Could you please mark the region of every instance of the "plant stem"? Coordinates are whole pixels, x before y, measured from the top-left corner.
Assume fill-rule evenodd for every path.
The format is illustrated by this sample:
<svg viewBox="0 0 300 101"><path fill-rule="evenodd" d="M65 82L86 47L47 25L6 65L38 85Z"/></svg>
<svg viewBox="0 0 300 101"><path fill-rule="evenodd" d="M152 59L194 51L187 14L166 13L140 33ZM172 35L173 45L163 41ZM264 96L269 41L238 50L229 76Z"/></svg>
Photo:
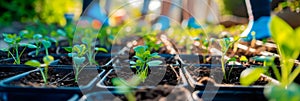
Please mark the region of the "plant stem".
<svg viewBox="0 0 300 101"><path fill-rule="evenodd" d="M289 79L288 82L289 80L288 84L291 84L298 75L300 72L300 66L299 66L289 75Z"/></svg>
<svg viewBox="0 0 300 101"><path fill-rule="evenodd" d="M224 60L225 55L224 52L221 58L221 61L222 71L224 75L223 76L226 81L226 77L225 64L225 58Z"/></svg>
<svg viewBox="0 0 300 101"><path fill-rule="evenodd" d="M15 49L16 53L16 60L17 58L16 64L20 64L20 59L18 50L18 46L16 44L15 48L16 47Z"/></svg>
<svg viewBox="0 0 300 101"><path fill-rule="evenodd" d="M40 71L42 75L44 82L44 84L47 84L47 78L44 73L42 68L40 68Z"/></svg>
<svg viewBox="0 0 300 101"><path fill-rule="evenodd" d="M46 53L47 57L49 55L48 50L48 48L45 48Z"/></svg>

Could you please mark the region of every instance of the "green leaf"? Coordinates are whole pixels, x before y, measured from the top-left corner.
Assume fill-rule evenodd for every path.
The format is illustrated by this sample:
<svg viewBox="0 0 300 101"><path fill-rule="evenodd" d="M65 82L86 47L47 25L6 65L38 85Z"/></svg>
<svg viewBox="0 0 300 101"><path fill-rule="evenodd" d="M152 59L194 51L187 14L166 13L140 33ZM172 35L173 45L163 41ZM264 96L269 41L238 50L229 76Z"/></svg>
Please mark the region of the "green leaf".
<svg viewBox="0 0 300 101"><path fill-rule="evenodd" d="M70 53L71 51L72 53L72 47L63 47L64 50Z"/></svg>
<svg viewBox="0 0 300 101"><path fill-rule="evenodd" d="M73 57L78 56L77 53L68 53L69 58L70 57Z"/></svg>
<svg viewBox="0 0 300 101"><path fill-rule="evenodd" d="M142 45L138 46L137 46L133 48L136 53L144 53L146 50L146 46L140 46Z"/></svg>
<svg viewBox="0 0 300 101"><path fill-rule="evenodd" d="M54 57L49 55L44 57L43 58L44 63L49 65L53 60L54 62Z"/></svg>
<svg viewBox="0 0 300 101"><path fill-rule="evenodd" d="M51 42L50 41L42 40L42 43L45 48L49 48L51 46Z"/></svg>
<svg viewBox="0 0 300 101"><path fill-rule="evenodd" d="M159 56L158 53L153 53L152 52L151 57L156 58L160 58L160 54Z"/></svg>
<svg viewBox="0 0 300 101"><path fill-rule="evenodd" d="M163 63L162 61L158 60L155 60L147 62L147 65L150 66L158 66Z"/></svg>
<svg viewBox="0 0 300 101"><path fill-rule="evenodd" d="M58 35L62 36L66 36L67 35L66 32L61 29L58 29L57 32Z"/></svg>
<svg viewBox="0 0 300 101"><path fill-rule="evenodd" d="M248 60L246 56L241 56L239 60L243 62L247 62Z"/></svg>
<svg viewBox="0 0 300 101"><path fill-rule="evenodd" d="M283 20L277 16L273 16L270 23L270 27L271 35L275 42L280 45L287 45L288 48L292 49L296 47L298 47L297 42L296 44L294 40L298 40L299 38L297 34L294 34L294 32L293 28L289 25ZM287 41L288 40L290 41Z"/></svg>
<svg viewBox="0 0 300 101"><path fill-rule="evenodd" d="M264 90L264 95L271 101L300 101L300 95L299 97L300 93L300 86L298 84L294 83L293 83L289 85L288 85L286 89L284 86L272 84L267 85Z"/></svg>
<svg viewBox="0 0 300 101"><path fill-rule="evenodd" d="M130 61L130 65L131 64L133 65L137 63L133 61Z"/></svg>
<svg viewBox="0 0 300 101"><path fill-rule="evenodd" d="M243 71L240 76L240 81L241 85L248 86L256 81L260 78L260 74L264 73L265 71L266 70L262 67L258 67L254 68L248 68Z"/></svg>
<svg viewBox="0 0 300 101"><path fill-rule="evenodd" d="M14 40L10 38L5 38L4 40L6 43L13 44Z"/></svg>
<svg viewBox="0 0 300 101"><path fill-rule="evenodd" d="M33 39L38 40L42 38L43 36L40 34L34 34L33 37Z"/></svg>
<svg viewBox="0 0 300 101"><path fill-rule="evenodd" d="M7 48L1 48L0 50L3 51L5 51L6 52L10 50Z"/></svg>
<svg viewBox="0 0 300 101"><path fill-rule="evenodd" d="M41 63L39 61L35 60L32 60L28 61L24 64L26 65L34 67L40 67L41 65Z"/></svg>
<svg viewBox="0 0 300 101"><path fill-rule="evenodd" d="M87 59L84 57L73 57L74 63L78 65L80 65Z"/></svg>
<svg viewBox="0 0 300 101"><path fill-rule="evenodd" d="M33 49L37 48L37 46L32 44L22 43L20 43L20 47L21 46L27 47Z"/></svg>
<svg viewBox="0 0 300 101"><path fill-rule="evenodd" d="M98 51L99 51L107 53L108 52L107 49L103 48L96 47L95 50Z"/></svg>

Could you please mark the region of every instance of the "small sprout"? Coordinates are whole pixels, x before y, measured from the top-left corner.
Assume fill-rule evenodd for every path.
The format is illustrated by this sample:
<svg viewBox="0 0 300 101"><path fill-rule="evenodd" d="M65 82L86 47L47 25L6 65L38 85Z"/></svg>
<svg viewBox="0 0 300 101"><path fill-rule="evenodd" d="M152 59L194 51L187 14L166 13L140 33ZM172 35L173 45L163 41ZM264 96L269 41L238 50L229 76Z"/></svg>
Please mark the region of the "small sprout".
<svg viewBox="0 0 300 101"><path fill-rule="evenodd" d="M152 53L151 55L150 51L149 51L147 46L138 46L134 47L135 54L134 58L138 59L134 62L135 61L130 61L130 64L135 65L130 67L138 69L137 70L137 75L143 80L145 80L148 74L149 65L150 66L158 66L163 62L159 60L152 60L152 61L150 60L154 58L158 58L161 57L157 54L159 53Z"/></svg>
<svg viewBox="0 0 300 101"><path fill-rule="evenodd" d="M22 39L19 35L18 37L17 34L3 34L4 38L4 42L5 42L11 47L9 48L13 48L15 50L11 52L9 49L3 49L4 51L8 50L7 51L12 58L14 59L14 63L16 64L20 64L21 63L20 59L23 54L23 53L27 47L30 48L37 48L35 47L37 46L23 43L20 43ZM19 46L23 46L26 48L23 48L23 49L20 53L19 50Z"/></svg>
<svg viewBox="0 0 300 101"><path fill-rule="evenodd" d="M248 60L246 56L241 56L239 60L242 62L248 62Z"/></svg>
<svg viewBox="0 0 300 101"><path fill-rule="evenodd" d="M53 57L49 55L44 57L43 56L43 60L44 64L41 64L39 61L35 60L30 60L25 63L25 65L31 66L34 67L39 68L43 78L45 84L49 83L48 82L48 69L50 64L54 61L54 57ZM45 68L42 68L43 67Z"/></svg>

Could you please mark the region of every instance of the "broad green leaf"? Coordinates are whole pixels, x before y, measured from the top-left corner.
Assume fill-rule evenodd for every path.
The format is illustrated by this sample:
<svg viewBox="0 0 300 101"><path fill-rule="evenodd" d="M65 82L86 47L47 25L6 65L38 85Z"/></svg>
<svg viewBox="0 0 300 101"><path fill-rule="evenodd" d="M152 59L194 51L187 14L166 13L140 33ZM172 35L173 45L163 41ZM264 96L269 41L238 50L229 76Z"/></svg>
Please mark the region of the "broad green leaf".
<svg viewBox="0 0 300 101"><path fill-rule="evenodd" d="M49 55L44 57L43 56L43 60L45 64L50 64L53 60L54 62L54 57Z"/></svg>
<svg viewBox="0 0 300 101"><path fill-rule="evenodd" d="M73 57L74 63L78 65L80 65L87 59L84 57L79 57L75 56L77 57Z"/></svg>
<svg viewBox="0 0 300 101"><path fill-rule="evenodd" d="M144 46L139 45L141 46L137 46L133 48L136 53L144 53L146 51L146 47Z"/></svg>
<svg viewBox="0 0 300 101"><path fill-rule="evenodd" d="M34 49L35 48L37 48L37 46L32 44L22 43L20 43L20 46L22 46Z"/></svg>
<svg viewBox="0 0 300 101"><path fill-rule="evenodd" d="M293 83L289 85L288 85L286 89L285 87L281 85L277 85L271 84L267 85L264 90L264 95L271 101L300 101L300 95L299 97L300 93L300 86L298 84L294 83Z"/></svg>
<svg viewBox="0 0 300 101"><path fill-rule="evenodd" d="M14 40L10 38L5 38L4 41L9 44L13 44Z"/></svg>
<svg viewBox="0 0 300 101"><path fill-rule="evenodd" d="M58 35L62 36L66 36L68 34L64 33L66 32L61 29L58 29L57 32Z"/></svg>
<svg viewBox="0 0 300 101"><path fill-rule="evenodd" d="M162 61L158 60L155 60L147 62L147 65L150 66L158 66L163 63Z"/></svg>
<svg viewBox="0 0 300 101"><path fill-rule="evenodd" d="M34 67L40 67L41 65L41 63L39 61L35 60L32 60L28 61L24 64L27 65Z"/></svg>
<svg viewBox="0 0 300 101"><path fill-rule="evenodd" d="M230 62L238 60L236 58L236 57L234 57L230 58L227 62Z"/></svg>
<svg viewBox="0 0 300 101"><path fill-rule="evenodd" d="M34 34L33 37L33 39L38 40L42 38L43 36L40 34Z"/></svg>
<svg viewBox="0 0 300 101"><path fill-rule="evenodd" d="M270 23L270 27L271 35L274 40L277 44L282 45L284 44L291 48L295 48L296 47L294 41L292 40L297 40L300 38L297 38L294 34L293 28L290 26L283 20L277 16L273 16ZM287 41L288 40L290 41Z"/></svg>
<svg viewBox="0 0 300 101"><path fill-rule="evenodd" d="M108 52L107 49L103 48L96 47L95 50L98 51L99 51L107 53Z"/></svg>
<svg viewBox="0 0 300 101"><path fill-rule="evenodd" d="M130 61L130 65L131 64L133 65L137 63L133 61Z"/></svg>
<svg viewBox="0 0 300 101"><path fill-rule="evenodd" d="M256 81L260 78L260 74L264 73L265 71L266 70L262 67L257 67L255 68L248 68L243 71L240 76L240 81L241 85L243 85L248 86Z"/></svg>
<svg viewBox="0 0 300 101"><path fill-rule="evenodd" d="M70 52L72 52L72 47L63 47L65 51Z"/></svg>
<svg viewBox="0 0 300 101"><path fill-rule="evenodd" d="M69 58L70 57L73 57L78 56L77 53L68 53Z"/></svg>
<svg viewBox="0 0 300 101"><path fill-rule="evenodd" d="M51 46L51 42L50 41L42 40L42 43L45 48L49 48Z"/></svg>
<svg viewBox="0 0 300 101"><path fill-rule="evenodd" d="M153 53L152 52L151 57L156 58L160 58L160 54L159 56L158 53Z"/></svg>
<svg viewBox="0 0 300 101"><path fill-rule="evenodd" d="M248 60L246 56L241 56L239 60L243 62L247 62Z"/></svg>
<svg viewBox="0 0 300 101"><path fill-rule="evenodd" d="M1 48L0 50L3 51L9 51L9 49L7 48Z"/></svg>
<svg viewBox="0 0 300 101"><path fill-rule="evenodd" d="M76 52L80 52L82 50L80 46L81 45L74 45L73 47L73 51Z"/></svg>

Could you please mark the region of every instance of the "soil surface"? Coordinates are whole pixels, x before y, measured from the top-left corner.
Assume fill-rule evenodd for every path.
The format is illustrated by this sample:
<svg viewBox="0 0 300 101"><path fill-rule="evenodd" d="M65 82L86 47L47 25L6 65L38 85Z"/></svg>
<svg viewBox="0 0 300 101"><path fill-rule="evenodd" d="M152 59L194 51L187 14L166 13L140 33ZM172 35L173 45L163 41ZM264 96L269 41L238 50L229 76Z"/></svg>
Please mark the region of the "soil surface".
<svg viewBox="0 0 300 101"><path fill-rule="evenodd" d="M28 68L24 69L26 68L23 69L22 67L18 68L9 67L5 68L0 68L0 80L2 80L6 78L14 76L28 71L31 70L36 69L34 68Z"/></svg>
<svg viewBox="0 0 300 101"><path fill-rule="evenodd" d="M156 67L150 68L150 72L147 78L144 82L139 85L143 86L147 86L164 85L177 85L181 82L181 78L179 77L177 77L176 73L172 70L170 66L165 67L161 66L162 67ZM119 77L124 79L127 80L131 79L131 78L134 74L134 72L130 70L132 69L126 68L122 68L121 66L117 72L115 71L111 73L107 76L107 80L104 81L104 84L107 86L113 86L112 82L110 81L114 78ZM178 75L179 75L179 68L177 67L173 67L175 68Z"/></svg>
<svg viewBox="0 0 300 101"><path fill-rule="evenodd" d="M226 73L227 78L225 80L223 77L223 73L221 69L221 67L216 68L198 67L191 66L186 68L187 70L191 75L194 80L199 83L206 85L206 84L211 83L216 84L214 83L221 84L225 84L240 85L239 79L241 72L246 68L232 68L232 69L230 73L231 74L227 74ZM258 78L260 79L253 84L251 85L264 85L268 83L269 81L265 78ZM226 70L227 73L230 71L230 68L227 67Z"/></svg>
<svg viewBox="0 0 300 101"><path fill-rule="evenodd" d="M77 82L76 83L74 78L75 76L73 72L73 69L53 69L49 68L48 77L48 84L46 85L45 86L50 87L78 87L78 84L80 85L85 85L87 84L98 75L98 73L96 69L95 70L87 69L82 70L80 74L78 79L78 83ZM33 72L28 75L24 77L19 80L14 81L10 83L11 85L22 86L27 86L40 87L44 87L44 86L44 82L41 74L40 71L35 71L37 72Z"/></svg>

